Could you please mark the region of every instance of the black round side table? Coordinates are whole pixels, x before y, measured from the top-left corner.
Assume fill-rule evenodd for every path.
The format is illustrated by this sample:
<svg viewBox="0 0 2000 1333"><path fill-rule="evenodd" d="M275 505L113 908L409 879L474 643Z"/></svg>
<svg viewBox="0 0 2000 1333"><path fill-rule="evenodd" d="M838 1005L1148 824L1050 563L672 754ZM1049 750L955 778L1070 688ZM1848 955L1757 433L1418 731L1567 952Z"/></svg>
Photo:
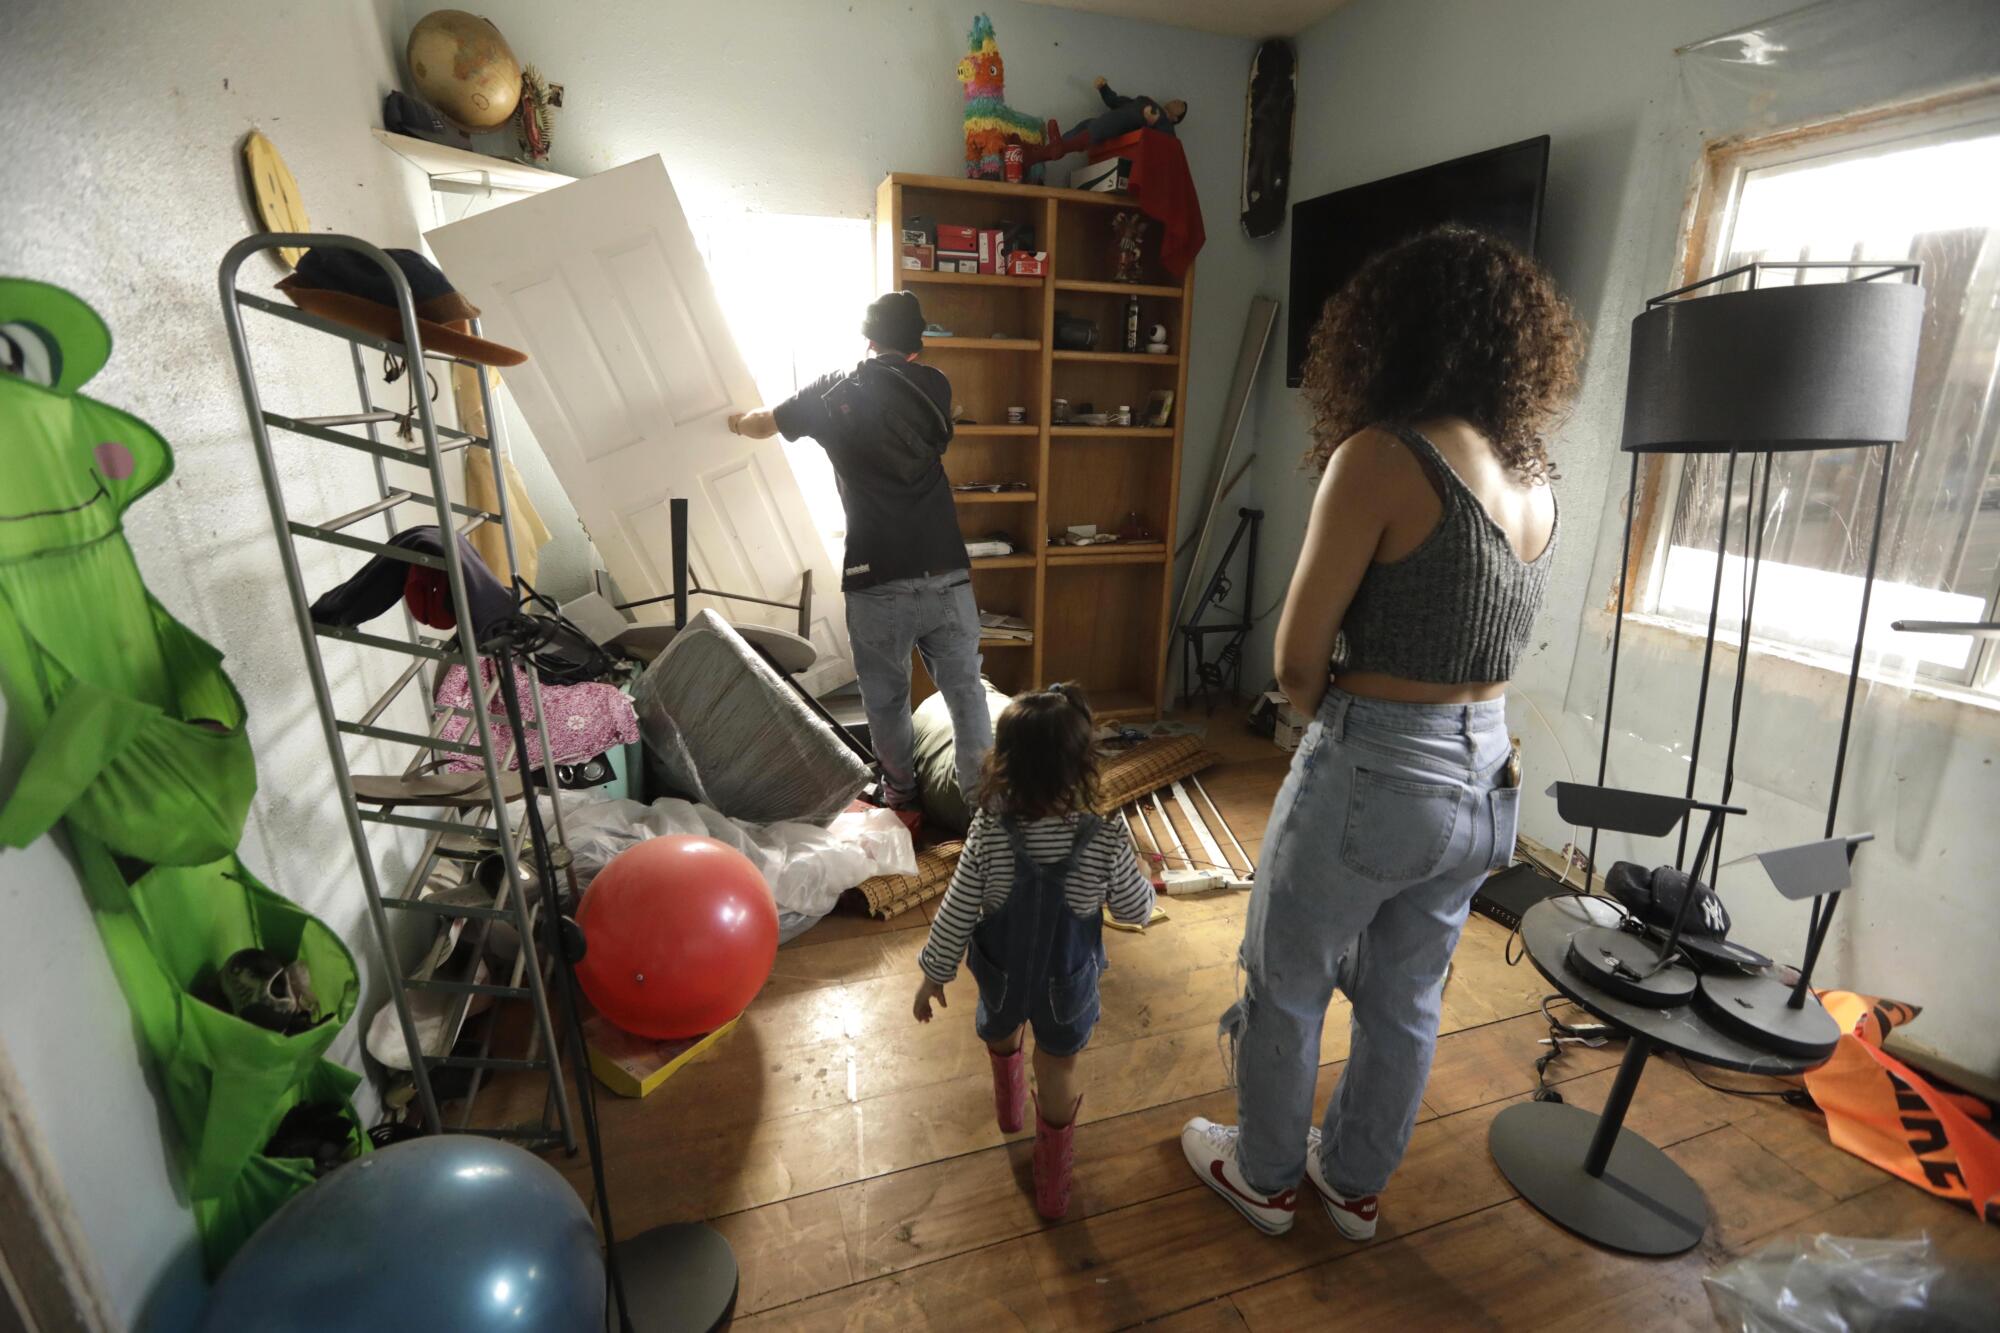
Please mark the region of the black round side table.
<svg viewBox="0 0 2000 1333"><path fill-rule="evenodd" d="M1568 966L1570 936L1580 929L1616 923L1617 909L1600 900L1563 896L1542 901L1524 915L1520 930L1528 958L1561 995L1627 1035L1628 1046L1601 1114L1559 1103L1531 1102L1510 1107L1495 1117L1488 1144L1502 1173L1530 1204L1570 1231L1612 1249L1652 1256L1677 1254L1694 1246L1705 1232L1709 1213L1701 1187L1662 1151L1622 1124L1647 1059L1657 1048L1730 1071L1793 1077L1824 1062L1786 1056L1749 1045L1717 1029L1690 1003L1662 1009L1628 1003L1591 984Z"/></svg>

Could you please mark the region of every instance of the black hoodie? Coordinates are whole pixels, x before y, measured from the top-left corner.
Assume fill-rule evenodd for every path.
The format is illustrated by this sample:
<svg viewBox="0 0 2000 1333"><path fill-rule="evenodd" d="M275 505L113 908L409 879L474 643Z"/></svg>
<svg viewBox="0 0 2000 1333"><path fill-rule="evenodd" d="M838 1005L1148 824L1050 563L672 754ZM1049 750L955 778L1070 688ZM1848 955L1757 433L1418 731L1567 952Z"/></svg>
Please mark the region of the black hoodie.
<svg viewBox="0 0 2000 1333"><path fill-rule="evenodd" d="M776 424L788 441L810 436L827 451L836 475L847 522L842 588L851 591L890 581L970 568L942 458L952 436L950 383L941 372L891 352L860 363L853 371L825 375L773 410Z"/></svg>

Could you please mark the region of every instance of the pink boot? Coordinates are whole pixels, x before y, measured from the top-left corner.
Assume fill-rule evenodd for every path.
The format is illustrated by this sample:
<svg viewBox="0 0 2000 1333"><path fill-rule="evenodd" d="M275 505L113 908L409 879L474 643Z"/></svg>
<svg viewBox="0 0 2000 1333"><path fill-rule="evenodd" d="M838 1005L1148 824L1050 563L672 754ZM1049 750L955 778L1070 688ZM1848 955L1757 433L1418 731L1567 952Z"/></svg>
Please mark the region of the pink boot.
<svg viewBox="0 0 2000 1333"><path fill-rule="evenodd" d="M992 1068L995 1108L998 1125L1005 1134L1017 1133L1023 1128L1026 1092L1024 1069L1025 1043L1010 1054L1002 1054L988 1049Z"/></svg>
<svg viewBox="0 0 2000 1333"><path fill-rule="evenodd" d="M1074 1151L1074 1133L1081 1102L1080 1096L1071 1109L1068 1123L1058 1127L1051 1124L1041 1115L1037 1099L1037 1125L1032 1167L1037 1213L1046 1220L1059 1221L1066 1215L1070 1205L1070 1190Z"/></svg>

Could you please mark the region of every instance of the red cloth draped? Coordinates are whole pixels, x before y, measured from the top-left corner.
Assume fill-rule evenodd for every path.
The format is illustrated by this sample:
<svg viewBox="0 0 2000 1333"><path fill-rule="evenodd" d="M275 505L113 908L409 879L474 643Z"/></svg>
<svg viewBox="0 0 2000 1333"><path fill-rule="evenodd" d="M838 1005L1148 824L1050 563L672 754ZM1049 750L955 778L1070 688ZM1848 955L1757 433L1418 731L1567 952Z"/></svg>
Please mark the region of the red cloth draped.
<svg viewBox="0 0 2000 1333"><path fill-rule="evenodd" d="M1179 138L1156 131L1143 129L1096 146L1091 155L1094 160L1116 155L1132 160L1130 191L1142 212L1162 226L1160 256L1163 266L1176 278L1183 277L1206 241L1198 196Z"/></svg>

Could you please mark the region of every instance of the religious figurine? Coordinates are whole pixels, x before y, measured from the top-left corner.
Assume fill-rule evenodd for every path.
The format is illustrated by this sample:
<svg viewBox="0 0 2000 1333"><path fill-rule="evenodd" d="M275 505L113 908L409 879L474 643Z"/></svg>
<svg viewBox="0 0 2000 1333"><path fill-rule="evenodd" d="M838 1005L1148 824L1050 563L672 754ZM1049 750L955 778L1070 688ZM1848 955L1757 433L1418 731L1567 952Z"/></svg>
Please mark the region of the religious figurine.
<svg viewBox="0 0 2000 1333"><path fill-rule="evenodd" d="M1112 220L1114 243L1114 281L1137 283L1142 280L1142 245L1148 221L1143 214L1133 210L1114 213Z"/></svg>

